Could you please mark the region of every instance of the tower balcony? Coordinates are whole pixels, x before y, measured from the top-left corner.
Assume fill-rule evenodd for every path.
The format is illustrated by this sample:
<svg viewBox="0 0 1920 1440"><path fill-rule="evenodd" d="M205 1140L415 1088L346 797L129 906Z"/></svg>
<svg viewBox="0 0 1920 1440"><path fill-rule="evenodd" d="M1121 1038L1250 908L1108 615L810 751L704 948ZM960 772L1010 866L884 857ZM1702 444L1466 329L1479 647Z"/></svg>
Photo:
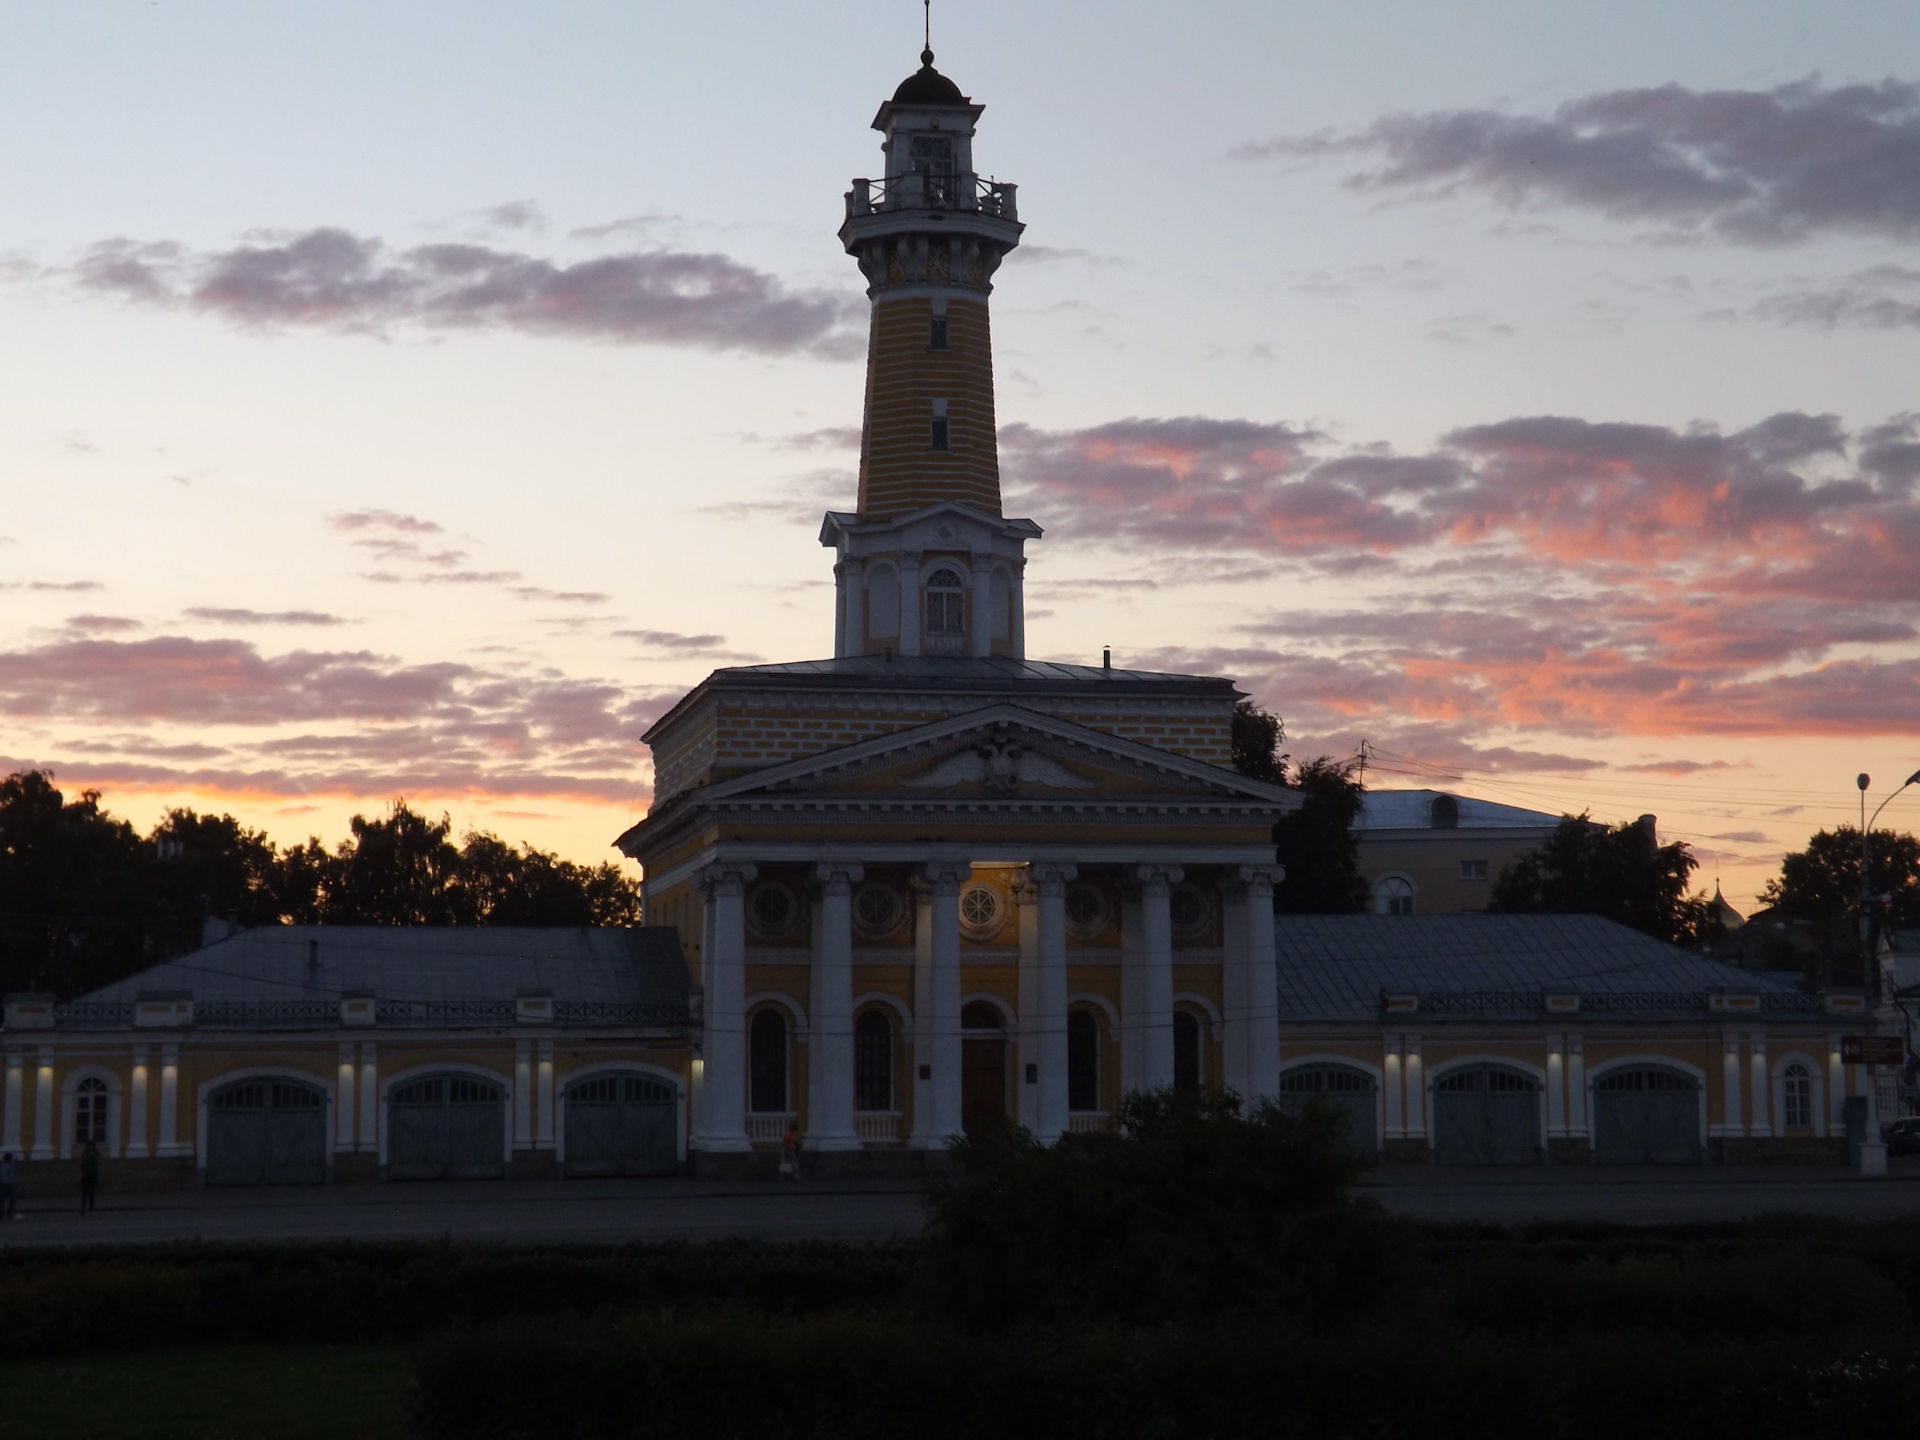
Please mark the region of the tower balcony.
<svg viewBox="0 0 1920 1440"><path fill-rule="evenodd" d="M908 173L877 179L855 178L845 197L848 220L877 214L962 212L1017 223L1016 185L969 173L951 175Z"/></svg>

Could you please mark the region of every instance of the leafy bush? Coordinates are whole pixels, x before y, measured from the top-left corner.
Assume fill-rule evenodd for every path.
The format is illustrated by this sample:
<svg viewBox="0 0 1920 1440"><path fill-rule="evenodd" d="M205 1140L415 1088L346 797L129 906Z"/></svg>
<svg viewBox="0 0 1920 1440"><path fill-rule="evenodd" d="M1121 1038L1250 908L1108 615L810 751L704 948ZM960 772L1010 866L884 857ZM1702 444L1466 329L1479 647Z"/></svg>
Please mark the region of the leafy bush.
<svg viewBox="0 0 1920 1440"><path fill-rule="evenodd" d="M1403 1229L1344 1193L1365 1167L1344 1142L1344 1115L1319 1105L1297 1115L1265 1103L1247 1117L1231 1092L1167 1090L1128 1096L1120 1111L1118 1132L1064 1136L1055 1146L1040 1146L1026 1131L999 1129L955 1146L956 1174L932 1191L927 1299L937 1314L978 1324L1019 1316L1073 1321L1198 1319L1269 1312L1329 1317L1363 1310L1395 1291L1410 1253Z"/></svg>

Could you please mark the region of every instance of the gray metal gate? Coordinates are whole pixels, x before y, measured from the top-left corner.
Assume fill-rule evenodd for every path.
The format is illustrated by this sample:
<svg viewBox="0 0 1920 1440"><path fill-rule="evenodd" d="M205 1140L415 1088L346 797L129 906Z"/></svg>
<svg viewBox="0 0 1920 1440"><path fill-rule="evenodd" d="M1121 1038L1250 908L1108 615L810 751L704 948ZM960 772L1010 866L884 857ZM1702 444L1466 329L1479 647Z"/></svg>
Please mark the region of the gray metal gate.
<svg viewBox="0 0 1920 1440"><path fill-rule="evenodd" d="M596 1077L578 1082L566 1090L565 1171L569 1176L657 1175L674 1173L677 1166L677 1108L675 1088L652 1077L628 1074Z"/></svg>
<svg viewBox="0 0 1920 1440"><path fill-rule="evenodd" d="M1373 1157L1379 1150L1377 1087L1371 1075L1357 1069L1333 1064L1314 1064L1289 1070L1280 1075L1280 1106L1291 1113L1302 1113L1315 1098L1343 1112L1348 1116L1347 1140L1354 1149L1365 1156Z"/></svg>
<svg viewBox="0 0 1920 1440"><path fill-rule="evenodd" d="M454 1179L501 1178L505 1169L504 1090L490 1082L466 1076L437 1076L411 1081L391 1092L388 1105L387 1172L389 1179Z"/></svg>
<svg viewBox="0 0 1920 1440"><path fill-rule="evenodd" d="M1438 1164L1479 1165L1529 1165L1540 1163L1540 1127L1539 1086L1533 1078L1516 1071L1490 1065L1454 1070L1434 1084L1432 1127L1433 1159Z"/></svg>
<svg viewBox="0 0 1920 1440"><path fill-rule="evenodd" d="M1593 1140L1596 1160L1601 1163L1640 1164L1700 1164L1702 1157L1700 1138L1700 1084L1690 1075L1663 1067L1649 1066L1612 1071L1595 1082L1593 1100Z"/></svg>
<svg viewBox="0 0 1920 1440"><path fill-rule="evenodd" d="M309 1184L325 1182L327 1155L326 1095L321 1089L288 1080L262 1078L238 1081L215 1092L209 1097L206 1180L209 1185Z"/></svg>

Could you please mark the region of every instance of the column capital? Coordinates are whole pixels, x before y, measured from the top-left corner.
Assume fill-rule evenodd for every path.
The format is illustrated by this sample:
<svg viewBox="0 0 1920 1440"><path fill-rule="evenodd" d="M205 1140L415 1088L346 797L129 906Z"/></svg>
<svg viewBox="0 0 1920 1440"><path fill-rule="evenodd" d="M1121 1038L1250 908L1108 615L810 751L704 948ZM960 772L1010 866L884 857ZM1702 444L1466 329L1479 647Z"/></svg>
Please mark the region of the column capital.
<svg viewBox="0 0 1920 1440"><path fill-rule="evenodd" d="M1250 894L1270 896L1277 885L1284 881L1285 871L1284 866L1275 865L1245 865L1238 867L1238 879L1248 887Z"/></svg>
<svg viewBox="0 0 1920 1440"><path fill-rule="evenodd" d="M916 550L903 550L898 553L898 561L903 571L918 569L924 557L924 552Z"/></svg>
<svg viewBox="0 0 1920 1440"><path fill-rule="evenodd" d="M991 550L976 550L969 552L969 560L971 569L976 573L989 571L995 556Z"/></svg>
<svg viewBox="0 0 1920 1440"><path fill-rule="evenodd" d="M936 896L957 894L959 885L971 876L972 866L966 862L933 861L923 865L922 875Z"/></svg>
<svg viewBox="0 0 1920 1440"><path fill-rule="evenodd" d="M1031 862L1028 867L1028 878L1038 889L1041 895L1051 898L1064 895L1066 886L1078 878L1077 866L1070 863L1053 861Z"/></svg>
<svg viewBox="0 0 1920 1440"><path fill-rule="evenodd" d="M858 863L833 861L818 863L815 868L815 879L825 894L843 896L850 894L852 886L864 879L864 868Z"/></svg>
<svg viewBox="0 0 1920 1440"><path fill-rule="evenodd" d="M863 558L855 556L848 556L836 562L833 568L836 574L853 576L862 573L864 565Z"/></svg>
<svg viewBox="0 0 1920 1440"><path fill-rule="evenodd" d="M1165 898L1171 887L1184 879L1184 870L1180 866L1160 864L1141 864L1133 868L1132 877L1146 895L1156 898Z"/></svg>
<svg viewBox="0 0 1920 1440"><path fill-rule="evenodd" d="M758 876L757 866L750 862L738 861L720 861L706 866L699 872L698 883L703 890L712 895L739 896L743 894L745 886Z"/></svg>

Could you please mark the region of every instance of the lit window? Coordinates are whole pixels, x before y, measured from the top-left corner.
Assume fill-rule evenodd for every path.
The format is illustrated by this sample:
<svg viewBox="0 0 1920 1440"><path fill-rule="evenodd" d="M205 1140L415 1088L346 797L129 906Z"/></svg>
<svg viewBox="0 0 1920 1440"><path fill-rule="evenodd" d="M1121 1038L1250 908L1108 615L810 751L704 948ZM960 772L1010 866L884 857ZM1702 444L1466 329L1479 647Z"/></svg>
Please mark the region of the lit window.
<svg viewBox="0 0 1920 1440"><path fill-rule="evenodd" d="M933 315L930 321L929 348L935 350L949 350L949 339L948 318L944 315Z"/></svg>
<svg viewBox="0 0 1920 1440"><path fill-rule="evenodd" d="M1784 1126L1789 1129L1803 1129L1812 1127L1812 1076L1806 1066L1797 1062L1787 1066L1783 1072L1782 1085L1782 1115Z"/></svg>
<svg viewBox="0 0 1920 1440"><path fill-rule="evenodd" d="M1400 876L1386 876L1375 885L1375 913L1391 915L1413 915L1415 906L1415 893L1411 882Z"/></svg>
<svg viewBox="0 0 1920 1440"><path fill-rule="evenodd" d="M1486 881L1489 877L1489 862L1485 860L1461 860L1460 865L1460 879L1467 881Z"/></svg>

